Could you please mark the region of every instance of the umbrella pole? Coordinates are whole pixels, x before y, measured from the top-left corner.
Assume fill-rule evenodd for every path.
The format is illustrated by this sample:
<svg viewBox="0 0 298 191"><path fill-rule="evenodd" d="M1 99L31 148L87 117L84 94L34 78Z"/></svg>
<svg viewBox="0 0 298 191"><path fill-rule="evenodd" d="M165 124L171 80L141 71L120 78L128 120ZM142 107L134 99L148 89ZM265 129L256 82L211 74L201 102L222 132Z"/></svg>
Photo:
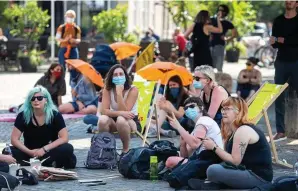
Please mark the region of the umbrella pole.
<svg viewBox="0 0 298 191"><path fill-rule="evenodd" d="M134 56L134 58L131 64L127 70L128 74L130 74L133 67L136 63L135 61L136 61L137 56Z"/></svg>

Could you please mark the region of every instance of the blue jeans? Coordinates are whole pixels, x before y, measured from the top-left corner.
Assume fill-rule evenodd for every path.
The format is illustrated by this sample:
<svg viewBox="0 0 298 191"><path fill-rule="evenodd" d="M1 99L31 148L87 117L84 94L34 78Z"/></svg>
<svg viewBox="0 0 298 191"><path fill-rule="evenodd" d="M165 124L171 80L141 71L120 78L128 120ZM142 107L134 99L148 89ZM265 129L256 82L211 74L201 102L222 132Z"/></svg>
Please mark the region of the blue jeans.
<svg viewBox="0 0 298 191"><path fill-rule="evenodd" d="M298 61L292 62L288 62L277 60L276 60L274 64L275 68L275 74L274 81L275 79L275 84L283 84L287 82L289 82L289 86L297 92L298 88L298 77L297 73L298 69ZM276 99L275 104L276 128L277 132L278 133L285 133L285 100L287 92L287 89Z"/></svg>
<svg viewBox="0 0 298 191"><path fill-rule="evenodd" d="M63 66L64 70L65 71L66 71L65 60L65 59L64 55L67 49L66 47L61 47L58 52L58 54L59 64ZM77 59L79 58L79 54L78 49L77 47L72 47L74 48L71 48L69 59Z"/></svg>
<svg viewBox="0 0 298 191"><path fill-rule="evenodd" d="M88 114L90 115L86 115L83 119L83 122L88 125L90 124L96 126L97 126L97 124L99 119L96 115Z"/></svg>

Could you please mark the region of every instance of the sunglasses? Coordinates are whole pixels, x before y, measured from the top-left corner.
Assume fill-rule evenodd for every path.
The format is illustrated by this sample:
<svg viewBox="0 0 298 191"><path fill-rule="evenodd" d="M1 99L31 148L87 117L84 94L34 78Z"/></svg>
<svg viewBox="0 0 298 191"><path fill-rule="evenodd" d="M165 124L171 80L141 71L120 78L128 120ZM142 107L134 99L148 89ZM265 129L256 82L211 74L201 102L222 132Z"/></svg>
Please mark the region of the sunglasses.
<svg viewBox="0 0 298 191"><path fill-rule="evenodd" d="M190 104L192 105L185 106L184 108L185 112L188 108L195 108L196 106L196 104Z"/></svg>
<svg viewBox="0 0 298 191"><path fill-rule="evenodd" d="M44 97L45 96L33 96L31 99L31 101L35 101L37 98L38 101L42 101Z"/></svg>
<svg viewBox="0 0 298 191"><path fill-rule="evenodd" d="M193 76L193 80L200 81L200 79L208 79L204 77Z"/></svg>

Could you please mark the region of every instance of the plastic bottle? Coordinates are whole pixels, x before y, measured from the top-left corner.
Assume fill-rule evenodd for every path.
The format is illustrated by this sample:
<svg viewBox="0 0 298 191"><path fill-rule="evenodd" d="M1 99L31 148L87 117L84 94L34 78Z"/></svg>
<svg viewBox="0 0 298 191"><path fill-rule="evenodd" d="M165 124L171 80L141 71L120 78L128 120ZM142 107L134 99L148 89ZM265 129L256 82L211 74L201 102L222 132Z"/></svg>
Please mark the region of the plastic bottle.
<svg viewBox="0 0 298 191"><path fill-rule="evenodd" d="M298 159L297 161L294 165L294 171L296 176L298 176Z"/></svg>
<svg viewBox="0 0 298 191"><path fill-rule="evenodd" d="M151 156L150 159L150 180L154 181L157 180L158 180L158 161L157 156Z"/></svg>
<svg viewBox="0 0 298 191"><path fill-rule="evenodd" d="M6 143L5 152L6 155L12 155L12 152L10 148L10 144L8 143Z"/></svg>

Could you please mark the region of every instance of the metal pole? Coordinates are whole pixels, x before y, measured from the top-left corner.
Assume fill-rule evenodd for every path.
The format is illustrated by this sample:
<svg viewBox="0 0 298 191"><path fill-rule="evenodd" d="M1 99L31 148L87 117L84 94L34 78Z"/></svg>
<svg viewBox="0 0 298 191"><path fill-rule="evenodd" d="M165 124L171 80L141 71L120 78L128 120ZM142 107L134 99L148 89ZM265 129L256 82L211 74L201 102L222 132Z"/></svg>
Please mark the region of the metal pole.
<svg viewBox="0 0 298 191"><path fill-rule="evenodd" d="M80 26L81 24L81 1L79 0L77 2L77 25Z"/></svg>
<svg viewBox="0 0 298 191"><path fill-rule="evenodd" d="M65 14L67 10L67 0L64 0L63 3L63 14ZM64 17L63 16L63 18L64 18Z"/></svg>
<svg viewBox="0 0 298 191"><path fill-rule="evenodd" d="M111 8L111 0L107 0L107 10L110 10Z"/></svg>
<svg viewBox="0 0 298 191"><path fill-rule="evenodd" d="M51 59L53 62L55 55L55 9L54 11L55 7L55 0L51 0L51 38L52 36L51 41Z"/></svg>

